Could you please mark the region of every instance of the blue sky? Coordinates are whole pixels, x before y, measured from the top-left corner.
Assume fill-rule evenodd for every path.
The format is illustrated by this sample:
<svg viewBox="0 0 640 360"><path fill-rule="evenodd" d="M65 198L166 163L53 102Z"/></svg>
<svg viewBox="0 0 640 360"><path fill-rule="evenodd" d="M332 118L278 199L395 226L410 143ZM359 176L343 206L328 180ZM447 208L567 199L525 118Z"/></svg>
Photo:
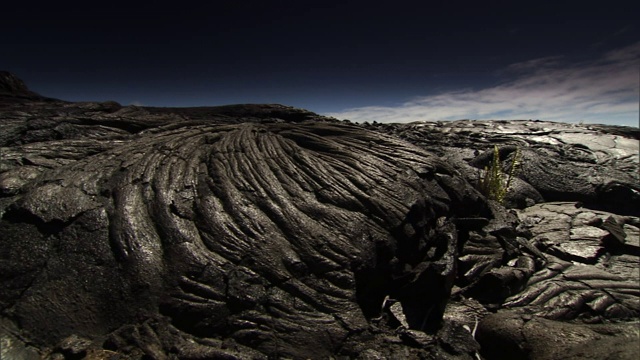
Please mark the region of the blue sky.
<svg viewBox="0 0 640 360"><path fill-rule="evenodd" d="M463 88L415 97L397 105L357 107L327 114L342 119L350 119L354 121L405 122L429 120L484 119L541 119L551 121L597 123L637 126L639 117L638 106L640 79L640 42L608 52L597 58L586 61L568 62L563 56L535 59L507 66L501 76L504 80L494 85L474 88Z"/></svg>
<svg viewBox="0 0 640 360"><path fill-rule="evenodd" d="M0 70L9 70L24 80L31 89L44 95L72 101L96 101L115 100L124 105L171 106L210 106L240 103L279 103L356 121L401 122L423 120L514 118L638 125L638 101L640 32L636 23L640 7L631 1L598 3L560 1L548 2L477 1L471 2L401 1L388 2L354 1L245 1L144 6L111 4L97 9L92 4L68 6L61 2L36 6L19 3L4 5L0 33Z"/></svg>

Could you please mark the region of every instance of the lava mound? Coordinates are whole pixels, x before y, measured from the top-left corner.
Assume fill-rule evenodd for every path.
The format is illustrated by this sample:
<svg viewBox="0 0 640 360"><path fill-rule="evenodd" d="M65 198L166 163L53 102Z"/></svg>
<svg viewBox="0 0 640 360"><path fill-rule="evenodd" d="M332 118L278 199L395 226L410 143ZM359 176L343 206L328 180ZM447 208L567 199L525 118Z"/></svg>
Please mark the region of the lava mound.
<svg viewBox="0 0 640 360"><path fill-rule="evenodd" d="M345 124L315 122L224 125L191 121L152 128L113 143L110 149L50 170L5 198L0 231L3 235L0 303L6 315L43 346L50 346L75 333L91 339L105 338L105 349L122 350L132 327L152 320L170 323L155 340L160 347L190 336L233 341L235 350L295 358L326 357L359 343L368 332L368 318L378 316L386 296L401 302L410 328L424 329L440 322L454 281L457 232L451 216L480 216L488 210L484 198L436 156L393 137ZM209 346L210 351L220 351L221 346ZM172 349L187 358L185 350Z"/></svg>

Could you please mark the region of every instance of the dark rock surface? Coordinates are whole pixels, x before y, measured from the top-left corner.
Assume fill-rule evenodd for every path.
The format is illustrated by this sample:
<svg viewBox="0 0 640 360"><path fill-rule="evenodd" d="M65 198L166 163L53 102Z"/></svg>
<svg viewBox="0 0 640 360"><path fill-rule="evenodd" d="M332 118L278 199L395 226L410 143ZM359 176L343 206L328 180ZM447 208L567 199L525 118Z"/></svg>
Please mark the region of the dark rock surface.
<svg viewBox="0 0 640 360"><path fill-rule="evenodd" d="M483 355L490 359L519 359L526 358L540 360L563 359L620 359L629 360L636 359L640 349L640 342L638 342L638 323L578 324L553 321L541 318L516 314L506 311L495 314L491 314L484 319L478 330L478 340L482 343L487 345L483 347Z"/></svg>
<svg viewBox="0 0 640 360"><path fill-rule="evenodd" d="M530 121L433 123L396 125L346 123L282 105L241 105L195 108L144 108L113 103L71 103L33 95L20 80L7 73L0 73L0 321L1 358L99 359L104 358L202 359L333 358L375 359L412 358L492 359L497 358L623 358L638 355L638 319L640 315L638 129L560 124ZM504 206L486 198L475 188L480 170L490 162L493 145L498 145L506 166L518 147L522 155L520 169ZM613 345L617 352L602 353Z"/></svg>
<svg viewBox="0 0 640 360"><path fill-rule="evenodd" d="M544 201L579 201L590 207L622 214L640 216L640 187L638 179L638 142L640 138L640 129L620 126L566 124L540 121L461 121L393 125L383 124L364 124L367 128L395 135L441 156L458 169L471 183L477 180L479 171L490 163L494 144L500 148L500 156L506 171L516 148L522 150L517 182L507 200L508 205L520 208Z"/></svg>

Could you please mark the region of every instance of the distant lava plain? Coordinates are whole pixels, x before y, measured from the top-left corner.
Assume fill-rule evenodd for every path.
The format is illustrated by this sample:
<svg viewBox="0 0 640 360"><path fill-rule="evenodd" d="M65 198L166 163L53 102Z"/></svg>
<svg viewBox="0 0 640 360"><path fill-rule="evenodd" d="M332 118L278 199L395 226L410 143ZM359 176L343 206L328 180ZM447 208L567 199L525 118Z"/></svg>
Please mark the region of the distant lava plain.
<svg viewBox="0 0 640 360"><path fill-rule="evenodd" d="M2 358L97 359L185 359L350 358L357 359L416 358L489 359L514 358L634 358L638 357L640 188L638 180L638 128L525 121L462 121L404 124L352 124L283 105L255 104L192 108L157 108L120 105L114 102L68 102L36 95L11 73L0 72L0 331ZM517 177L503 204L487 198L476 186L484 167L489 165L496 145L506 171L516 153L520 154Z"/></svg>

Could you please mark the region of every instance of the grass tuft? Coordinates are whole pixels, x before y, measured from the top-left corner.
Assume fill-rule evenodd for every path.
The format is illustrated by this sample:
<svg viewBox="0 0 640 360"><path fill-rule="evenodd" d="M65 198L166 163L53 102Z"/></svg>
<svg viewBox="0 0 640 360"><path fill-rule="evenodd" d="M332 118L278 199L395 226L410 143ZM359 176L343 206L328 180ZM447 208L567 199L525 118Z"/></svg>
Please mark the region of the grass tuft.
<svg viewBox="0 0 640 360"><path fill-rule="evenodd" d="M508 172L506 181L504 180L505 174L503 171L500 159L498 146L494 146L493 157L490 167L485 166L484 171L484 177L479 177L478 188L488 198L496 201L502 204L506 195L511 187L512 181L515 176L517 165L519 164L520 156L520 151L517 147Z"/></svg>

